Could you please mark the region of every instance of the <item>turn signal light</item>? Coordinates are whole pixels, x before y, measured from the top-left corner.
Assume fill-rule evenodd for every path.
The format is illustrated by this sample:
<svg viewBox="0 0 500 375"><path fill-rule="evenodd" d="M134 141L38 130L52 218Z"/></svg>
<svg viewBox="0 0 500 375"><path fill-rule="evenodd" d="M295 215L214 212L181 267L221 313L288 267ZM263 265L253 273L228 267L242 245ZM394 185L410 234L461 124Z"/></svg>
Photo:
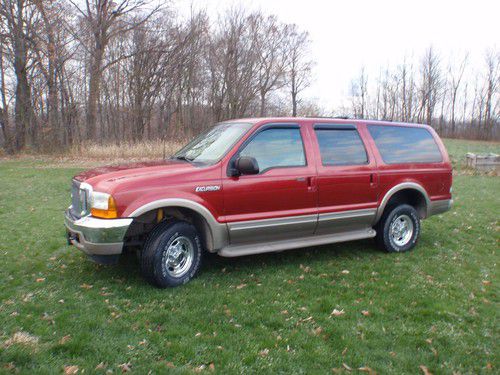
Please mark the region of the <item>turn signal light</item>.
<svg viewBox="0 0 500 375"><path fill-rule="evenodd" d="M118 214L115 199L111 196L109 196L108 201L108 207L107 209L95 208L91 208L91 215L98 218L111 219L118 218Z"/></svg>

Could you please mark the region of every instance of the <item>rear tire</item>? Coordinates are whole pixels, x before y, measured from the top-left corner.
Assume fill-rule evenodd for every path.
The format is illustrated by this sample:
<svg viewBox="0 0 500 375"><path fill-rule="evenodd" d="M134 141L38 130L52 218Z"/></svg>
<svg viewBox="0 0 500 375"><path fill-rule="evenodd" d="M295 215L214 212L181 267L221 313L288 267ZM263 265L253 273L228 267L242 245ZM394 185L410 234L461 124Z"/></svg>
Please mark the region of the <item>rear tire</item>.
<svg viewBox="0 0 500 375"><path fill-rule="evenodd" d="M404 252L412 250L415 246L419 237L421 228L418 213L415 208L407 204L403 204L386 208L382 217L375 227L377 233L375 239L379 247L389 252Z"/></svg>
<svg viewBox="0 0 500 375"><path fill-rule="evenodd" d="M179 286L186 283L196 276L201 266L203 251L199 235L193 225L183 221L174 221L170 222L163 222L157 225L149 235L144 245L141 257L141 271L146 280L153 285L162 288Z"/></svg>

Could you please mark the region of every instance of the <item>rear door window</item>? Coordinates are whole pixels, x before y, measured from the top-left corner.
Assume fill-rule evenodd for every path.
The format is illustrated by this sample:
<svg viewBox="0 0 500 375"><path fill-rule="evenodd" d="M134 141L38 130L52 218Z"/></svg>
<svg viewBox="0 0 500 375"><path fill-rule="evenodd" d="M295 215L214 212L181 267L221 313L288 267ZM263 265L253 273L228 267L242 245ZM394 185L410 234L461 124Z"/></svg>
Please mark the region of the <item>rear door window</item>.
<svg viewBox="0 0 500 375"><path fill-rule="evenodd" d="M410 163L421 163L442 162L442 155L432 135L427 129L414 127L372 125L368 125L369 132L374 140L383 160L387 164Z"/></svg>
<svg viewBox="0 0 500 375"><path fill-rule="evenodd" d="M322 163L325 166L360 165L368 163L368 157L363 143L355 127L347 126L349 127L330 125L315 125L315 133L318 141Z"/></svg>

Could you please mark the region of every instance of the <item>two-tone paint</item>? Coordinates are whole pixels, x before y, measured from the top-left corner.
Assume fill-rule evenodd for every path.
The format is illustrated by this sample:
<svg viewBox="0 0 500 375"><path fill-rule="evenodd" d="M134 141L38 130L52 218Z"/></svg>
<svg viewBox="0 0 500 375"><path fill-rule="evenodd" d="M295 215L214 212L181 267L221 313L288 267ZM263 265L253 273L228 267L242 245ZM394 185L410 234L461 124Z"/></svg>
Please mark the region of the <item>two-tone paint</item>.
<svg viewBox="0 0 500 375"><path fill-rule="evenodd" d="M82 173L74 179L91 186L96 191L109 193L115 198L120 218L130 224L134 219L151 211L167 207L179 207L192 210L202 217L206 227L205 248L224 256L235 256L373 237L376 233L372 228L380 218L389 199L400 190L416 191L422 196L419 213L422 218L446 211L451 205L452 168L445 147L433 129L424 125L391 123L374 121L310 118L266 118L237 120L233 122L251 122L253 126L220 161L212 165L196 165L185 161L173 160L100 168ZM230 176L231 164L243 144L261 130L273 126L290 126L300 128L307 164L300 167L273 168L256 175ZM366 127L371 123L379 125L425 127L432 135L442 154L442 161L437 163L385 164ZM361 135L369 161L363 165L347 166L326 166L322 164L314 126L354 126ZM66 225L70 231L78 232L85 242L85 221L92 221L93 228L100 225L109 226L112 220L89 218L74 220L67 215ZM93 243L83 251L92 254L91 248L99 248L99 254L106 254L106 246ZM124 239L114 238L113 254L117 254ZM78 243L80 249L86 246Z"/></svg>

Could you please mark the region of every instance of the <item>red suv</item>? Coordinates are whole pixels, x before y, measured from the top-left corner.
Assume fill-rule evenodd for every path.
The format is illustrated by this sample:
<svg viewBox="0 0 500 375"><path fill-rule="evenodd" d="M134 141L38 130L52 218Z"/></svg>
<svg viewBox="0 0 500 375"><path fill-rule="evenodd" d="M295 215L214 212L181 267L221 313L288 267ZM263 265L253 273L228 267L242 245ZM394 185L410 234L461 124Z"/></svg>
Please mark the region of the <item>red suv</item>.
<svg viewBox="0 0 500 375"><path fill-rule="evenodd" d="M198 273L205 250L227 257L278 251L374 237L380 246L390 252L405 252L414 247L420 234L420 220L451 209L452 168L445 147L432 128L422 125L374 121L319 118L265 118L233 120L217 124L185 146L170 159L156 162L97 168L75 176L72 181L72 204L65 213L65 221L69 241L99 263L113 263L125 249L140 249L140 267L147 280L160 287L175 286L185 283Z"/></svg>

